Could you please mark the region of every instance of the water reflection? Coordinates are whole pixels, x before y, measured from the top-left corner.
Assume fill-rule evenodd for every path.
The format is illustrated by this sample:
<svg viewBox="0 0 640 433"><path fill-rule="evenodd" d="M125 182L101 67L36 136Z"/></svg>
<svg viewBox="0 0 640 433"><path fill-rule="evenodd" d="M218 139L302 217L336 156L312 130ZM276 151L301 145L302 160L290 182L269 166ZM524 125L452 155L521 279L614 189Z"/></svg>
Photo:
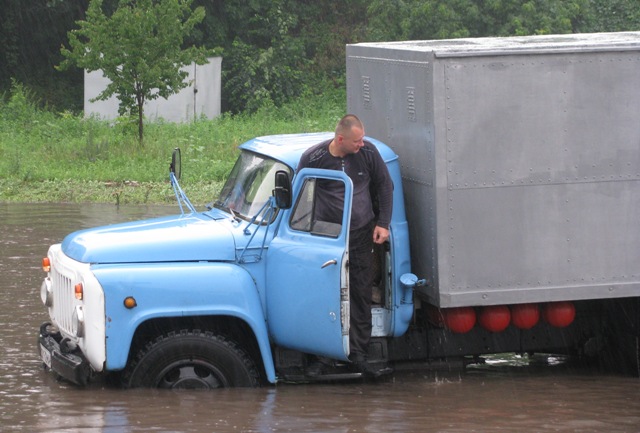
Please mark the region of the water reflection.
<svg viewBox="0 0 640 433"><path fill-rule="evenodd" d="M66 234L76 229L178 212L176 207L115 207L111 205L26 205L0 204L0 326L0 430L11 432L135 432L148 431L171 432L458 432L528 431L541 432L640 432L640 381L625 377L600 375L545 358L498 357L466 371L443 371L416 373L399 372L384 382L325 385L281 385L255 389L234 389L211 392L164 392L153 390L117 390L99 382L80 388L56 380L51 374L43 372L35 351L37 328L47 317L39 298L39 288L43 273L39 266L49 244L61 241Z"/></svg>

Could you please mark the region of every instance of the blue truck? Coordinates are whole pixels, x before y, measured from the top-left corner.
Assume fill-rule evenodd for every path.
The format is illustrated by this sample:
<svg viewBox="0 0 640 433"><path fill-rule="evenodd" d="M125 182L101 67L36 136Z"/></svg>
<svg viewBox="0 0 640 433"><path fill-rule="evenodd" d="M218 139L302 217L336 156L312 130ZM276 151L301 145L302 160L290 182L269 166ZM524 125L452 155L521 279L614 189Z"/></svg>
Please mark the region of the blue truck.
<svg viewBox="0 0 640 433"><path fill-rule="evenodd" d="M397 370L453 363L464 365L482 361L482 355L502 353L549 353L570 355L638 375L640 323L640 87L640 33L603 34L347 45L347 107L364 121L368 139L379 149L395 185L390 240L377 248L370 362ZM196 210L180 187L180 152L175 150L170 174L182 212L177 215L77 231L50 247L42 266L47 274L39 292L51 318L40 327L37 347L44 365L56 375L82 386L98 376L112 377L125 387L212 388L359 378L360 374L349 369L348 237L351 206L351 180L341 171L296 168L300 157L308 147L333 136L331 132L260 136L241 145L239 157L217 199L201 212ZM341 225L314 219L314 189L319 179L345 183L344 211ZM306 378L304 368L318 355L334 361L324 376Z"/></svg>

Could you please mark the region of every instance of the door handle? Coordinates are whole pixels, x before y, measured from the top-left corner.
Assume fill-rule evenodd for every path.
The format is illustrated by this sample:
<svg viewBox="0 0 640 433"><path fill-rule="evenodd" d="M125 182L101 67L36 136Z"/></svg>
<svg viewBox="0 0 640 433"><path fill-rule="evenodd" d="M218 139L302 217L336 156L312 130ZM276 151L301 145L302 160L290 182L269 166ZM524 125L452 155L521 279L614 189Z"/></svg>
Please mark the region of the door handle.
<svg viewBox="0 0 640 433"><path fill-rule="evenodd" d="M332 259L322 264L321 269L322 269L331 265L335 265L337 264L337 260L336 259Z"/></svg>

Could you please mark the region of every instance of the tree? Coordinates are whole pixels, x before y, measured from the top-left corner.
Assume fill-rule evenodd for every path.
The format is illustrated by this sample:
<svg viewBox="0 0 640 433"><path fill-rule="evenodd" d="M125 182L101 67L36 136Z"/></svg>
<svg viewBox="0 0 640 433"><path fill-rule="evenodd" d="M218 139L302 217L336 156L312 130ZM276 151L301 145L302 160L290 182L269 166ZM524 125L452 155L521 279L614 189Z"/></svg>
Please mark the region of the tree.
<svg viewBox="0 0 640 433"><path fill-rule="evenodd" d="M119 112L120 116L137 114L139 142L143 144L143 107L145 102L160 97L166 98L189 85L184 80L188 74L180 68L193 63L202 64L206 62L207 50L194 47L182 49L184 39L192 32L195 25L202 21L205 13L203 8L191 9L192 0L121 0L111 17L103 13L102 0L91 0L84 21L78 21L79 28L68 32L70 49L63 47L61 52L65 59L58 68L63 70L74 65L89 71L103 70L104 76L112 82L95 99L104 101L115 94L119 101Z"/></svg>
<svg viewBox="0 0 640 433"><path fill-rule="evenodd" d="M244 111L253 112L263 107L278 106L300 94L303 88L304 81L303 68L309 63L305 58L304 46L300 40L289 35L297 23L297 17L287 10L287 0L270 0L262 5L249 5L256 8L254 15L247 19L243 26L244 34L236 36L230 47L225 48L227 67L223 69L224 88L226 95L227 108L231 111Z"/></svg>
<svg viewBox="0 0 640 433"><path fill-rule="evenodd" d="M247 1L211 0L188 0L192 10L206 10L206 15L182 41L182 46L200 45L224 48L222 103L225 111L241 112L272 103L276 105L307 92L321 92L329 86L343 86L345 77L344 44L366 41L421 39L586 32L625 31L640 30L640 2L636 0L343 0L251 0ZM60 44L68 46L67 37L77 21L85 19L90 0L0 0L0 96L11 88L12 79L24 84L44 105L58 109L82 108L82 75L80 69L72 68L62 75L52 67L64 59L60 51ZM133 50L157 50L161 45L152 34L122 45L126 50L113 43L109 58ZM102 11L112 20L121 3L131 10L160 1L102 0ZM86 44L90 28L82 28L74 34L79 41ZM115 26L107 35L111 40L125 37L117 35ZM130 13L129 21L138 18ZM148 31L143 25L137 31ZM167 28L163 22L163 35Z"/></svg>
<svg viewBox="0 0 640 433"><path fill-rule="evenodd" d="M590 0L590 7L589 14L577 30L580 32L600 32L635 31L640 30L640 3L636 0Z"/></svg>
<svg viewBox="0 0 640 433"><path fill-rule="evenodd" d="M67 42L67 33L77 20L84 18L89 0L32 0L27 2L18 0L0 0L0 94L4 91L11 92L14 81L23 84L37 101L50 108L70 108L77 109L81 106L82 96L82 71L74 69L61 74L53 68L63 60L60 51L60 45Z"/></svg>
<svg viewBox="0 0 640 433"><path fill-rule="evenodd" d="M368 6L369 24L369 36L375 40L432 39L471 37L570 33L582 28L589 30L582 25L594 3L611 0L426 0L372 0Z"/></svg>

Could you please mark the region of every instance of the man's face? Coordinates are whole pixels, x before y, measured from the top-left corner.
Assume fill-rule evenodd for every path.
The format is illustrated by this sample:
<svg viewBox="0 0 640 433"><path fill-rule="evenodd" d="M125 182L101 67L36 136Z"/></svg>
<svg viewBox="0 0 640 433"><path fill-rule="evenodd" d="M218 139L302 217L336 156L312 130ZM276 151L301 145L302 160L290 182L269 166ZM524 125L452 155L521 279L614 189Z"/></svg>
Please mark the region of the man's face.
<svg viewBox="0 0 640 433"><path fill-rule="evenodd" d="M364 145L363 141L365 134L363 129L358 127L352 127L350 132L338 137L341 138L340 143L341 150L346 154L354 154L358 152Z"/></svg>

